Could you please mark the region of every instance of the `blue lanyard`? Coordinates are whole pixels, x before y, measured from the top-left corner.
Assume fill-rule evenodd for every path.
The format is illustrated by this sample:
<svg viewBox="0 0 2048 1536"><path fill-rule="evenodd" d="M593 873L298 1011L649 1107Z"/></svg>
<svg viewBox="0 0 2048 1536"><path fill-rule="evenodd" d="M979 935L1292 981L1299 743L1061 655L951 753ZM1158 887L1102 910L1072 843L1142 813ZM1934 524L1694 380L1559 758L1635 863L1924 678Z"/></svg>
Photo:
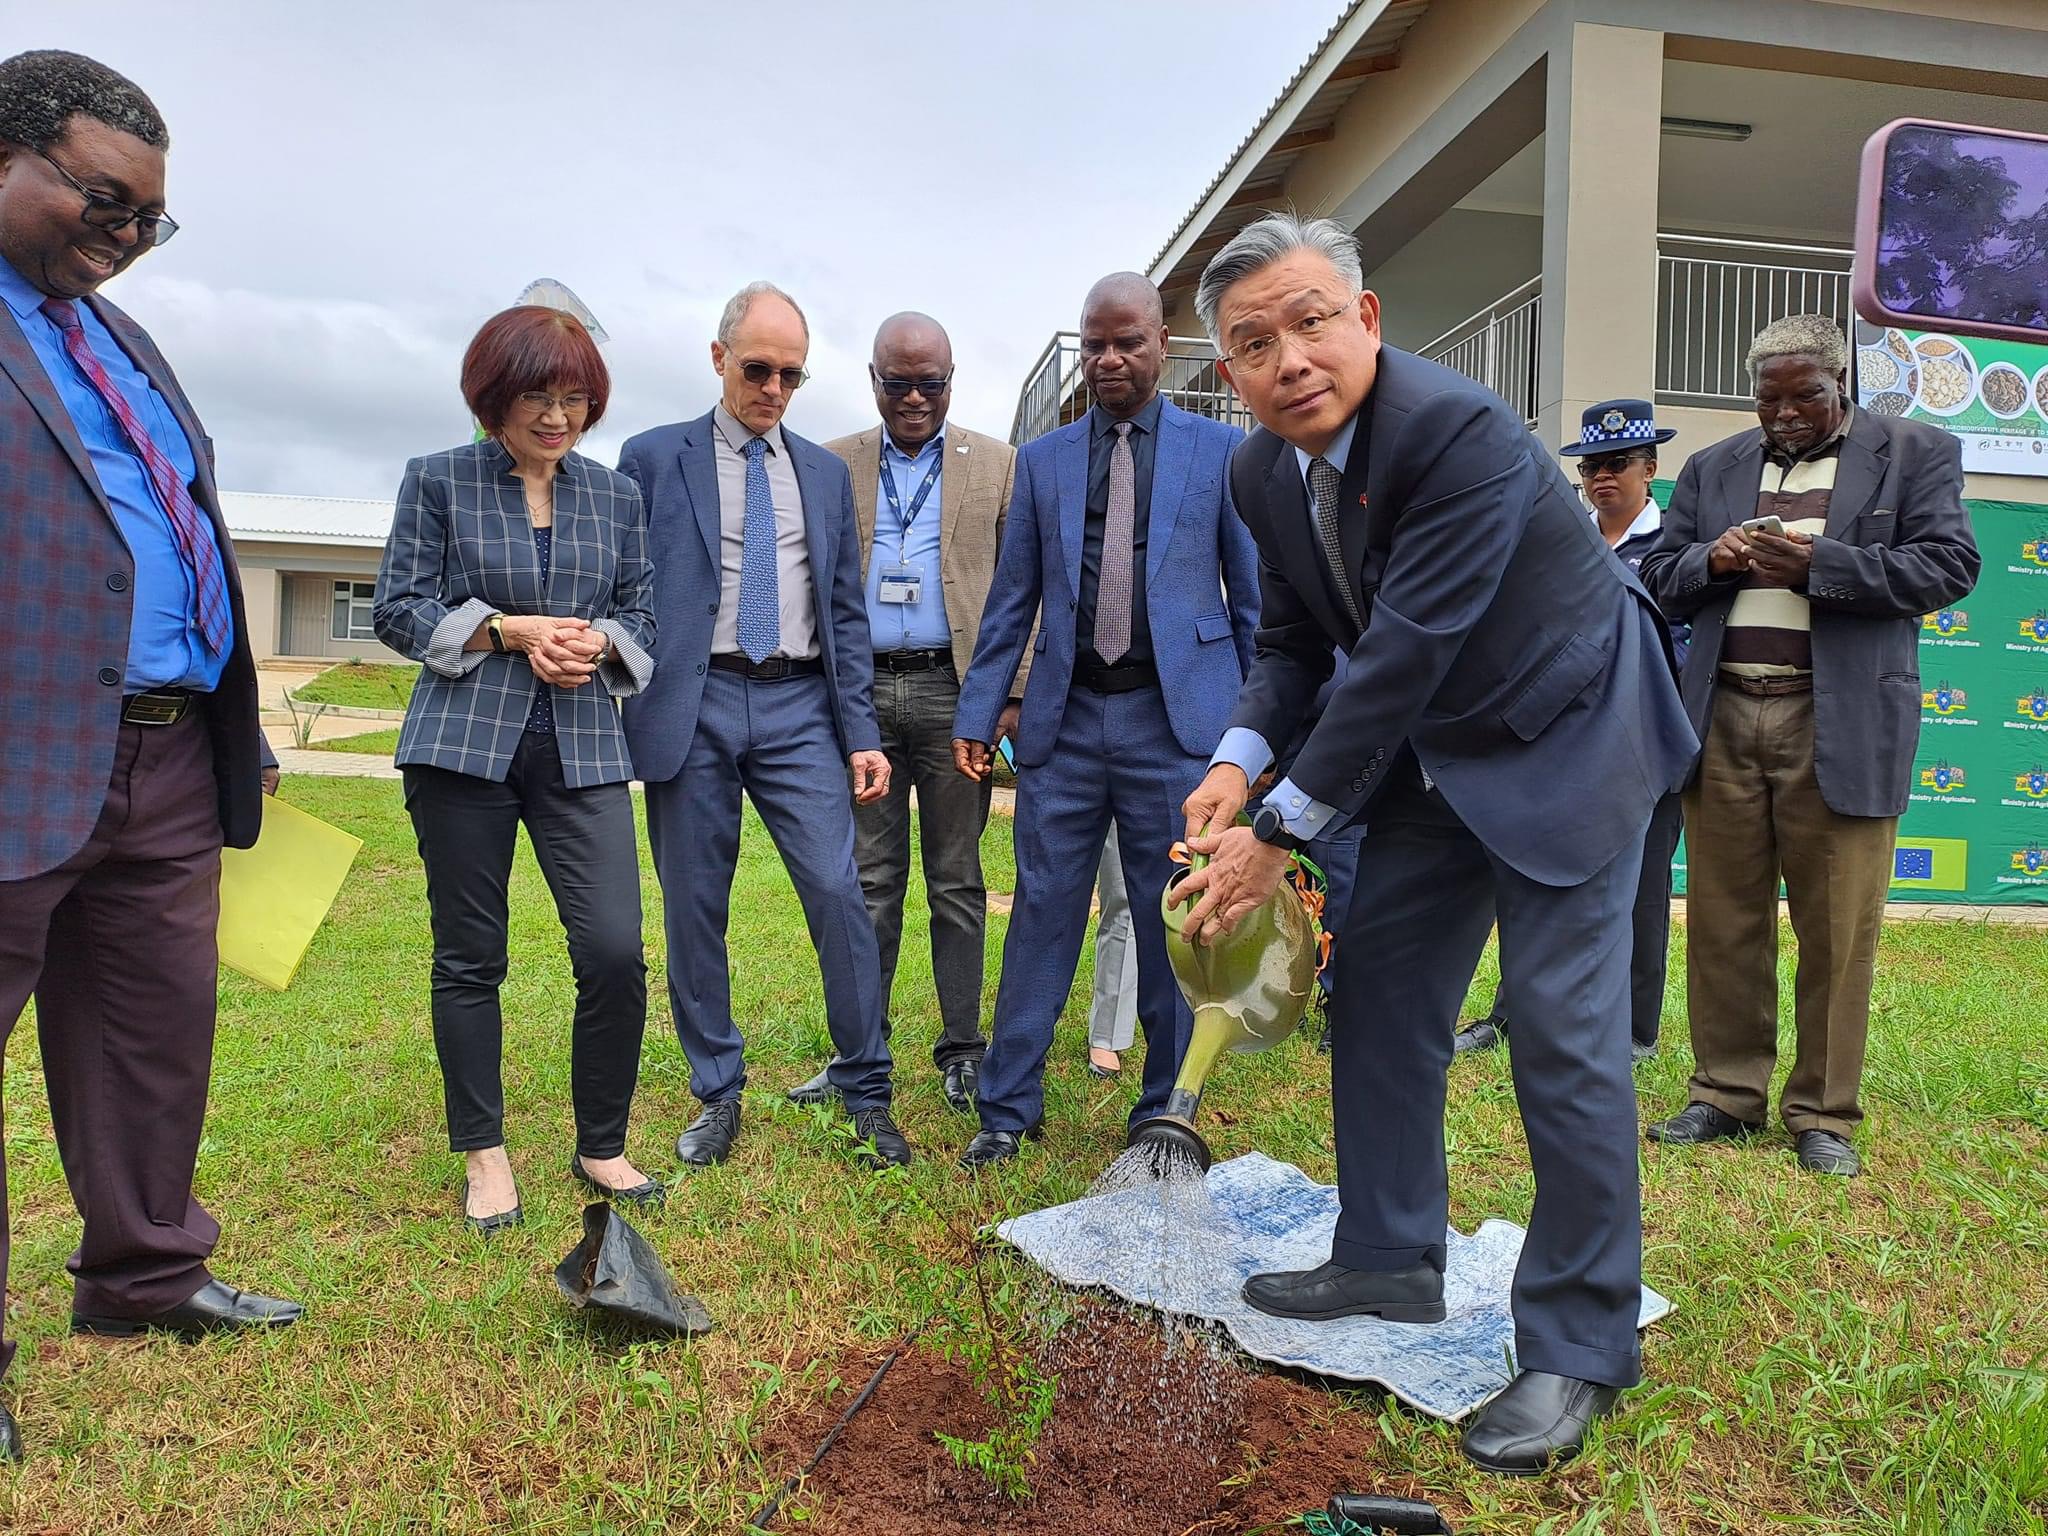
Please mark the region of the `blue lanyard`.
<svg viewBox="0 0 2048 1536"><path fill-rule="evenodd" d="M933 462L912 500L907 515L903 508L894 475L887 459L887 442L883 446L880 462L880 479L892 512L897 519L899 527L899 554L906 541L910 528L939 478L944 462L943 438L936 440Z"/></svg>

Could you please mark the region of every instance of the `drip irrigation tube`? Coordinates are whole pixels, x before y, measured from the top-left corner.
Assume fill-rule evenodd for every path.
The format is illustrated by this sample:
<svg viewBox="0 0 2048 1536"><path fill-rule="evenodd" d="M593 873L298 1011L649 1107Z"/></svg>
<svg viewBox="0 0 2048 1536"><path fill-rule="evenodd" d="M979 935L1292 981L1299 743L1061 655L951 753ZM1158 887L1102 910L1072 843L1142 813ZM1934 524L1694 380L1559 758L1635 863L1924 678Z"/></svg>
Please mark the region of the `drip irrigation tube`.
<svg viewBox="0 0 2048 1536"><path fill-rule="evenodd" d="M887 1372L916 1340L931 1319L927 1318L913 1329L883 1358L853 1401L828 1431L810 1459L800 1471L788 1478L772 1498L747 1521L747 1530L769 1530L784 1501L820 1464L846 1426L873 1397Z"/></svg>

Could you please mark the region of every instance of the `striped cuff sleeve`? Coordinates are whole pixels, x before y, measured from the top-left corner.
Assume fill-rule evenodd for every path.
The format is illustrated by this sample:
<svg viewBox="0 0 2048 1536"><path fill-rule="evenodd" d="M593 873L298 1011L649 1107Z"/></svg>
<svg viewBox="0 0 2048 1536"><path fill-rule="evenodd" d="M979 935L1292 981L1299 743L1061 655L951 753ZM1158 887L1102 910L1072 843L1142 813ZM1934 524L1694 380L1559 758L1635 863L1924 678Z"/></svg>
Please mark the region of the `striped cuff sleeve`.
<svg viewBox="0 0 2048 1536"><path fill-rule="evenodd" d="M653 657L636 643L617 620L607 618L594 621L591 626L607 638L611 645L610 656L599 671L600 678L614 698L629 697L643 690L650 681L654 665Z"/></svg>
<svg viewBox="0 0 2048 1536"><path fill-rule="evenodd" d="M423 661L427 668L448 677L462 677L479 665L489 651L464 651L464 646L480 624L497 610L473 597L449 612L435 627L430 636Z"/></svg>

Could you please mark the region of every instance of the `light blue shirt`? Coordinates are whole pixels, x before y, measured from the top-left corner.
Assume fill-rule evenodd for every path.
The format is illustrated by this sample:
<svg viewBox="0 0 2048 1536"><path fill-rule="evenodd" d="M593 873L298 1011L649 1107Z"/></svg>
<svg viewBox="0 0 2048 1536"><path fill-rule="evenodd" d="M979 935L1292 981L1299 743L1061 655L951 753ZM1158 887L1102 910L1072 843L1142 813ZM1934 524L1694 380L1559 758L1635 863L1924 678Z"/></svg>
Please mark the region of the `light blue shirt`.
<svg viewBox="0 0 2048 1536"><path fill-rule="evenodd" d="M1337 813L1334 807L1311 798L1288 777L1274 786L1263 802L1280 808L1285 829L1292 837L1309 842L1323 833ZM1272 748L1262 735L1244 726L1226 730L1209 764L1229 763L1241 768L1249 782L1256 780L1274 760ZM1342 475L1346 470L1358 420L1354 414L1322 455ZM1295 451L1305 490L1304 503L1313 528L1315 514L1312 494L1307 494L1309 466L1315 456L1298 447Z"/></svg>
<svg viewBox="0 0 2048 1536"><path fill-rule="evenodd" d="M880 473L894 484L901 509L908 514L927 473L937 466L939 472L906 534L884 487L878 482L874 537L868 564L866 594L873 650L878 653L902 650L949 650L951 633L945 607L941 561L942 504L945 445L943 432L923 444L914 456L904 454L885 429L882 434ZM901 564L920 572L919 599L916 603L883 603L879 596L883 570Z"/></svg>
<svg viewBox="0 0 2048 1536"><path fill-rule="evenodd" d="M134 564L132 617L123 691L128 693L173 686L208 692L217 686L228 657L211 655L198 625L196 584L146 466L96 388L69 357L58 325L40 310L45 297L0 258L0 294L45 371L78 432ZM196 478L195 449L162 397L85 302L75 305L86 343L114 385L187 486ZM201 526L210 542L214 534L202 510ZM210 554L220 560L217 542Z"/></svg>

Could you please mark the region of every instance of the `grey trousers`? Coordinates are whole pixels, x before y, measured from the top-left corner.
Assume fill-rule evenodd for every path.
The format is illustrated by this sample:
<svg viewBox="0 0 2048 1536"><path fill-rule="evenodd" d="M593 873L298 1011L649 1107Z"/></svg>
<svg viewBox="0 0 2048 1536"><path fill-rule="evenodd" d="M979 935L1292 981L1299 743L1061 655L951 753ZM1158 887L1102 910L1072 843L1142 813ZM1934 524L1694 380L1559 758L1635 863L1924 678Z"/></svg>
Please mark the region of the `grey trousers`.
<svg viewBox="0 0 2048 1536"><path fill-rule="evenodd" d="M899 956L911 858L911 791L916 789L919 846L929 908L933 972L942 1026L932 1046L933 1061L942 1068L958 1060L979 1060L987 1045L979 1030L986 936L986 892L978 845L990 810L990 783L966 780L954 767L951 744L960 685L951 666L922 671L896 674L877 667L873 693L884 750L891 763L891 788L881 800L855 807L856 857L863 896L879 948L884 1030Z"/></svg>
<svg viewBox="0 0 2048 1536"><path fill-rule="evenodd" d="M1097 878L1099 913L1094 955L1094 969L1089 1034L1089 1046L1121 1053L1131 1049L1135 1038L1137 1010L1137 951L1133 936L1131 911L1121 864L1116 831L1113 823L1105 842Z"/></svg>

